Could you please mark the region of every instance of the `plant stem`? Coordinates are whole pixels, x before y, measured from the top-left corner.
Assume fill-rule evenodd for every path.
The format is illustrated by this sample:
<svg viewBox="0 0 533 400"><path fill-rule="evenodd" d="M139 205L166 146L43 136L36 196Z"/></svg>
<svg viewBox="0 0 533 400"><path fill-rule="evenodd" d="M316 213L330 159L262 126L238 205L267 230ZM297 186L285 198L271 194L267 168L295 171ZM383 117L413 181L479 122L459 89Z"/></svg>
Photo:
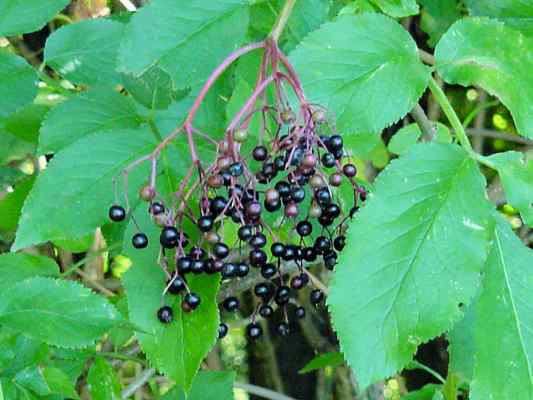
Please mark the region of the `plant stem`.
<svg viewBox="0 0 533 400"><path fill-rule="evenodd" d="M296 0L286 0L286 1L271 31L270 36L276 43L279 39L288 21L294 7Z"/></svg>
<svg viewBox="0 0 533 400"><path fill-rule="evenodd" d="M235 382L234 387L241 389L249 393L254 394L265 399L274 400L296 400L293 398L285 395L281 393L276 392L269 389L258 386L252 384L239 382Z"/></svg>
<svg viewBox="0 0 533 400"><path fill-rule="evenodd" d="M438 373L438 372L427 366L415 360L411 360L411 364L417 368L425 371L434 377L442 383L444 384L446 380L445 380L443 376Z"/></svg>

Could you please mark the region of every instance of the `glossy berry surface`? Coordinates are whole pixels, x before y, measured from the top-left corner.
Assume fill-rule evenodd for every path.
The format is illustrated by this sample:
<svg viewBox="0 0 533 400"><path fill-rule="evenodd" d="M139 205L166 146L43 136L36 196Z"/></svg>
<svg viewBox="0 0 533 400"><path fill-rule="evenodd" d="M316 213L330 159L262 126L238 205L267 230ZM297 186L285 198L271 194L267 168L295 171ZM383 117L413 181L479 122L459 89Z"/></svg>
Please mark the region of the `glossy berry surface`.
<svg viewBox="0 0 533 400"><path fill-rule="evenodd" d="M180 238L179 233L177 229L175 227L171 226L167 226L162 229L160 236L160 244L165 248L172 248L176 246L178 242L179 236Z"/></svg>
<svg viewBox="0 0 533 400"><path fill-rule="evenodd" d="M227 334L229 330L228 325L224 323L220 323L218 327L218 339L222 339L227 336Z"/></svg>
<svg viewBox="0 0 533 400"><path fill-rule="evenodd" d="M240 304L239 300L235 297L227 297L223 302L223 306L226 311L230 312L234 312L239 309Z"/></svg>
<svg viewBox="0 0 533 400"><path fill-rule="evenodd" d="M280 322L280 323L276 325L276 331L278 335L283 336L287 336L289 333L289 325L285 322Z"/></svg>
<svg viewBox="0 0 533 400"><path fill-rule="evenodd" d="M126 214L125 210L122 206L116 205L112 205L109 210L109 218L114 222L120 222L124 220L126 216Z"/></svg>
<svg viewBox="0 0 533 400"><path fill-rule="evenodd" d="M310 292L310 300L311 304L316 305L320 304L323 300L324 298L324 294L321 290L317 289L315 289Z"/></svg>
<svg viewBox="0 0 533 400"><path fill-rule="evenodd" d="M196 294L192 292L188 292L184 297L183 302L187 304L190 308L192 310L194 310L200 306L201 302L201 297Z"/></svg>
<svg viewBox="0 0 533 400"><path fill-rule="evenodd" d="M132 238L132 244L134 248L138 249L142 249L147 247L148 243L148 239L145 233L136 233Z"/></svg>
<svg viewBox="0 0 533 400"><path fill-rule="evenodd" d="M173 316L173 312L171 307L167 306L162 306L157 312L157 317L159 321L165 324L172 322Z"/></svg>
<svg viewBox="0 0 533 400"><path fill-rule="evenodd" d="M185 290L186 286L185 281L180 276L176 276L169 284L168 288L168 292L172 294L178 294Z"/></svg>
<svg viewBox="0 0 533 400"><path fill-rule="evenodd" d="M247 325L246 330L247 337L252 340L254 340L258 339L262 336L263 332L263 330L261 326L257 323L251 323Z"/></svg>

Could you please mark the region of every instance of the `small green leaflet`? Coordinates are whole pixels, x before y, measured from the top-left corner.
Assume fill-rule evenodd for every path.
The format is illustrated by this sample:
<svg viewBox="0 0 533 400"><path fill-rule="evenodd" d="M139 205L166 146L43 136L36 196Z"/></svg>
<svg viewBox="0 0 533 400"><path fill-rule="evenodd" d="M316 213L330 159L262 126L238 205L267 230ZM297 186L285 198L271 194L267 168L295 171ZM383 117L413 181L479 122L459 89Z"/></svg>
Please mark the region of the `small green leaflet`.
<svg viewBox="0 0 533 400"><path fill-rule="evenodd" d="M83 137L93 133L106 130L126 128L135 128L141 125L141 119L131 98L126 97L108 88L98 87L78 95L53 108L45 119L42 126L38 152L40 154L56 152L75 142Z"/></svg>
<svg viewBox="0 0 533 400"><path fill-rule="evenodd" d="M484 18L472 18L461 20L454 24L442 38L436 47L435 54L438 70L446 82L465 86L478 85L499 98L505 106L509 108L519 133L524 136L533 138L533 115L530 111L533 107L533 73L533 36L527 36L507 26L501 22Z"/></svg>
<svg viewBox="0 0 533 400"><path fill-rule="evenodd" d="M329 309L340 341L341 349L362 387L389 376L401 369L410 361L418 345L440 334L451 327L462 315L459 303L467 304L473 296L479 283L480 270L486 258L491 206L485 195L485 181L475 162L458 146L433 143L416 144L405 156L393 161L377 179L374 192L351 226L347 236L347 249L340 257L328 300Z"/></svg>
<svg viewBox="0 0 533 400"><path fill-rule="evenodd" d="M59 272L59 268L55 261L47 257L22 253L6 253L1 255L0 256L0 290L4 290L19 282L31 277L40 276L57 276Z"/></svg>
<svg viewBox="0 0 533 400"><path fill-rule="evenodd" d="M67 25L52 33L47 40L44 54L46 64L54 69L66 79L78 84L95 85L99 83L107 85L108 89L119 82L119 75L115 72L117 53L124 29L124 24L111 20L99 18L86 20L73 24Z"/></svg>
<svg viewBox="0 0 533 400"><path fill-rule="evenodd" d="M422 6L420 28L429 35L428 43L431 47L435 47L435 46L442 36L454 22L461 18L461 6L458 2L458 0L419 0L419 2Z"/></svg>
<svg viewBox="0 0 533 400"><path fill-rule="evenodd" d="M346 15L339 17L333 22L326 23L317 30L308 35L291 54L290 58L301 78L304 90L310 101L327 107L336 114L338 130L349 132L379 133L382 129L398 120L411 110L427 87L430 70L420 62L415 42L400 24L384 15L369 13L356 16Z"/></svg>
<svg viewBox="0 0 533 400"><path fill-rule="evenodd" d="M90 367L87 379L92 400L116 400L121 399L121 388L120 383L112 366L104 359L100 357L96 357L91 367Z"/></svg>
<svg viewBox="0 0 533 400"><path fill-rule="evenodd" d="M18 34L27 33L39 30L43 26L58 13L69 4L70 0L2 0L0 3L0 36L13 36Z"/></svg>
<svg viewBox="0 0 533 400"><path fill-rule="evenodd" d="M403 127L393 135L388 145L389 151L398 155L406 153L418 140L422 134L422 133L417 123L413 123ZM440 143L451 143L452 139L451 134L448 127L440 123L436 123L436 141Z"/></svg>
<svg viewBox="0 0 533 400"><path fill-rule="evenodd" d="M94 231L95 228L109 221L107 214L109 207L114 201L112 179L117 176L120 193L122 193L121 170L135 160L149 153L156 145L150 133L142 130L117 130L109 132L102 132L87 136L57 154L43 173L39 175L25 202L12 251L50 240L73 238L79 238ZM148 174L148 165L142 165L129 174L130 199L134 200L140 185Z"/></svg>
<svg viewBox="0 0 533 400"><path fill-rule="evenodd" d="M186 396L181 388L175 387L162 397L162 400L210 400L214 399L219 400L234 400L233 391L233 386L236 374L235 372L200 371L194 378L190 392Z"/></svg>
<svg viewBox="0 0 533 400"><path fill-rule="evenodd" d="M533 250L527 248L513 232L507 222L498 217L491 250L484 271L482 291L475 306L476 316L474 331L475 351L474 369L470 395L472 400L500 399L502 400L533 399L533 316L531 302L531 294L533 290L533 275L531 271L533 263Z"/></svg>
<svg viewBox="0 0 533 400"><path fill-rule="evenodd" d="M5 117L22 107L32 102L37 93L37 75L33 68L22 58L11 53L4 49L0 49L0 117ZM0 25L1 27L2 9L2 5L0 2Z"/></svg>
<svg viewBox="0 0 533 400"><path fill-rule="evenodd" d="M489 160L494 163L497 169L505 191L508 201L511 205L519 210L525 224L533 228L533 160L524 160L524 154L512 151L510 152L500 153L492 155Z"/></svg>
<svg viewBox="0 0 533 400"><path fill-rule="evenodd" d="M399 18L408 16L418 14L419 8L415 0L370 0L370 2L374 4L380 8L384 13L389 15L395 18Z"/></svg>
<svg viewBox="0 0 533 400"><path fill-rule="evenodd" d="M138 333L137 336L144 352L154 367L176 382L176 384L188 392L202 360L216 342L219 321L216 295L218 291L220 276L216 275L188 275L187 280L190 290L201 296L201 304L197 310L188 314L181 310L181 296L168 294L162 299L167 280L162 269L157 263L159 248L159 237L160 229L150 220L148 212L143 208L136 211L136 219L140 227L150 240L147 248L140 250L132 248L130 239L137 229L131 222L125 234L125 239L128 243L124 245L125 253L132 260L132 265L123 277L123 285L125 289L128 303L130 321L147 333ZM157 310L164 304L171 305L174 313L173 323L164 325L157 318Z"/></svg>
<svg viewBox="0 0 533 400"><path fill-rule="evenodd" d="M174 86L178 89L189 87L195 88L202 83L209 74L225 57L239 46L244 40L248 23L248 2L244 0L223 0L207 2L203 0L189 0L181 3L177 7L175 0L153 0L133 15L126 28L119 52L118 61L119 71L139 76L156 64L168 73L174 81Z"/></svg>
<svg viewBox="0 0 533 400"><path fill-rule="evenodd" d="M418 390L409 393L401 397L402 400L434 400L436 394L440 392L441 385L429 384Z"/></svg>
<svg viewBox="0 0 533 400"><path fill-rule="evenodd" d="M300 368L299 374L303 374L320 369L328 367L336 368L344 363L344 359L342 353L336 352L330 352L328 353L320 354L316 356L301 369Z"/></svg>
<svg viewBox="0 0 533 400"><path fill-rule="evenodd" d="M0 300L0 324L15 331L20 332L31 338L61 347L72 348L80 348L93 344L96 339L119 322L117 312L107 300L75 282L42 277L33 277L17 283L4 291Z"/></svg>

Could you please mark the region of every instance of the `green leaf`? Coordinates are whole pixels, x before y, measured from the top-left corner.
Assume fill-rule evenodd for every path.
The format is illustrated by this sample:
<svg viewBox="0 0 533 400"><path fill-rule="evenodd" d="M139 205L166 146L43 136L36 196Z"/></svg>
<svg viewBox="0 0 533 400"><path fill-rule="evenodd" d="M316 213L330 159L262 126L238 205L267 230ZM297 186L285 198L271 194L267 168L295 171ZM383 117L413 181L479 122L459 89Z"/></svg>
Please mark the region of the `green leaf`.
<svg viewBox="0 0 533 400"><path fill-rule="evenodd" d="M454 24L438 43L435 53L438 70L446 82L465 86L476 85L480 86L493 95L497 96L510 111L520 134L533 139L533 116L531 112L533 105L533 91L528 89L533 86L533 76L530 72L533 68L533 36L529 37L497 21L481 18L462 19Z"/></svg>
<svg viewBox="0 0 533 400"><path fill-rule="evenodd" d="M44 55L46 64L56 70L60 75L74 83L92 85L100 84L111 85L119 82L119 75L115 72L118 49L123 33L125 25L115 21L100 18L86 20L65 26L52 33L47 40Z"/></svg>
<svg viewBox="0 0 533 400"><path fill-rule="evenodd" d="M316 29L327 20L330 6L330 2L321 0L308 0L304 1L296 1L287 24L280 38L280 43L282 48L287 51L292 49L309 33ZM284 0L266 0L257 2L250 8L250 35L256 40L263 40L270 32L284 4Z"/></svg>
<svg viewBox="0 0 533 400"><path fill-rule="evenodd" d="M65 373L59 369L51 367L45 367L42 372L44 378L52 394L59 394L69 398L80 399L73 384Z"/></svg>
<svg viewBox="0 0 533 400"><path fill-rule="evenodd" d="M141 130L118 130L111 132L103 132L85 137L55 156L45 171L39 175L24 205L13 250L16 250L49 240L78 238L90 233L108 221L107 213L110 205L114 202L112 177L120 178L118 188L122 190L120 175L121 170L135 160L148 153L156 146L150 134ZM130 173L130 198L134 199L142 181L146 180L148 165L143 165Z"/></svg>
<svg viewBox="0 0 533 400"><path fill-rule="evenodd" d="M113 368L106 360L100 357L96 357L89 371L87 379L90 393L93 400L116 400L121 399L121 386Z"/></svg>
<svg viewBox="0 0 533 400"><path fill-rule="evenodd" d="M42 122L47 112L49 111L49 107L41 104L29 104L8 117L4 121L4 129L15 137L30 143L37 143L38 139L39 131Z"/></svg>
<svg viewBox="0 0 533 400"><path fill-rule="evenodd" d="M33 68L22 58L0 48L0 117L4 117L16 111L20 108L32 102L37 93L37 75ZM0 2L0 23L2 17L1 4Z"/></svg>
<svg viewBox="0 0 533 400"><path fill-rule="evenodd" d="M395 18L399 18L418 14L419 8L415 0L369 0L381 9L384 13L389 15Z"/></svg>
<svg viewBox="0 0 533 400"><path fill-rule="evenodd" d="M139 76L156 64L167 72L174 80L174 86L178 89L189 87L194 88L201 84L213 69L232 51L243 42L248 24L248 2L244 0L222 0L214 2L206 2L202 0L190 0L182 3L177 8L175 0L153 0L134 14L126 28L124 37L119 50L118 62L120 71Z"/></svg>
<svg viewBox="0 0 533 400"><path fill-rule="evenodd" d="M436 393L440 391L440 385L431 384L427 384L422 388L418 390L409 393L401 397L402 400L433 400Z"/></svg>
<svg viewBox="0 0 533 400"><path fill-rule="evenodd" d="M411 359L418 345L442 333L463 316L458 303L467 304L474 294L479 282L479 273L485 259L491 207L485 196L485 181L476 164L462 149L454 145L426 143L413 146L408 154L392 162L376 180L375 191L354 221L347 235L347 250L340 256L328 301L329 307L345 358L354 371L362 387L391 375L405 366Z"/></svg>
<svg viewBox="0 0 533 400"><path fill-rule="evenodd" d="M3 330L3 336L0 340L0 365L1 375L5 377L14 377L20 371L30 366L40 364L46 361L49 351L49 347L44 343L33 340L23 335L17 334L7 334L6 330Z"/></svg>
<svg viewBox="0 0 533 400"><path fill-rule="evenodd" d="M69 4L70 0L47 0L44 2L41 0L2 0L0 3L0 36L9 36L36 31L46 24L45 23L51 19L64 8Z"/></svg>
<svg viewBox="0 0 533 400"><path fill-rule="evenodd" d="M402 26L388 17L377 14L363 14L358 16L341 16L334 22L327 23L306 37L303 41L291 54L290 58L301 77L304 89L310 101L327 106L337 117L337 125L340 131L377 133L403 116L412 109L426 88L429 77L429 69L422 64L419 59L416 44Z"/></svg>
<svg viewBox="0 0 533 400"><path fill-rule="evenodd" d="M511 205L519 210L525 224L533 228L533 160L525 160L523 153L511 151L492 155L489 159L494 163L501 179L508 201Z"/></svg>
<svg viewBox="0 0 533 400"><path fill-rule="evenodd" d="M344 359L342 353L338 352L327 352L329 353L320 354L316 356L301 369L297 372L300 374L305 374L319 369L323 369L327 367L336 368L344 363Z"/></svg>
<svg viewBox="0 0 533 400"><path fill-rule="evenodd" d="M14 191L7 194L4 198L0 200L0 231L7 232L16 230L18 222L24 202L33 185L35 179L34 176L29 176L17 183L14 188Z"/></svg>
<svg viewBox="0 0 533 400"><path fill-rule="evenodd" d="M431 47L435 47L435 46L442 36L454 22L461 18L460 4L458 4L458 0L419 0L419 2L422 6L420 25L421 29L429 35L428 43Z"/></svg>
<svg viewBox="0 0 533 400"><path fill-rule="evenodd" d="M465 2L471 15L476 16L486 16L499 19L508 25L523 32L529 36L533 36L533 3L529 0L524 1L522 0L466 0Z"/></svg>
<svg viewBox="0 0 533 400"><path fill-rule="evenodd" d="M0 255L0 290L4 290L19 282L32 277L41 276L48 276L53 277L58 275L59 271L58 265L51 258L23 253L7 253Z"/></svg>
<svg viewBox="0 0 533 400"><path fill-rule="evenodd" d="M491 398L504 400L533 398L533 319L530 299L533 288L533 275L530 270L533 263L533 250L525 247L515 235L506 221L499 219L494 233L493 244L484 271L483 288L476 306L476 320L474 332L476 350L474 370L470 396L472 400L478 400Z"/></svg>
<svg viewBox="0 0 533 400"><path fill-rule="evenodd" d="M22 333L31 338L62 347L73 348L84 347L91 344L106 331L117 323L117 314L114 308L102 297L95 294L90 290L75 282L42 277L33 277L20 282L3 291L3 295L0 299L0 323L6 327Z"/></svg>
<svg viewBox="0 0 533 400"><path fill-rule="evenodd" d="M452 373L459 376L463 381L468 382L472 380L474 361L475 347L473 331L475 324L475 307L476 299L466 309L464 318L455 325L448 335L449 344L448 348L449 356L449 377Z"/></svg>
<svg viewBox="0 0 533 400"><path fill-rule="evenodd" d="M141 347L154 367L188 391L202 360L216 342L219 319L216 297L220 279L219 275L188 275L187 280L190 290L201 296L201 304L197 310L188 314L181 310L181 296L167 294L162 302L162 294L166 285L166 278L162 269L157 263L159 251L159 236L160 230L151 220L145 210L138 210L136 218L142 231L148 235L149 241L148 247L142 250L134 249L129 240L138 229L130 222L125 236L128 243L125 247L125 252L132 261L132 265L123 276L123 285L125 289L129 308L129 320L145 332L137 334ZM163 325L156 317L157 310L165 303L172 306L174 314L173 323Z"/></svg>
<svg viewBox="0 0 533 400"><path fill-rule="evenodd" d="M80 94L53 108L47 116L41 129L41 135L39 143L39 154L55 152L66 147L87 135L104 130L134 128L140 126L141 120L137 114L134 102L129 98L107 88L97 88Z"/></svg>
<svg viewBox="0 0 533 400"><path fill-rule="evenodd" d="M390 141L388 147L389 151L398 155L405 154L415 144L416 144L422 133L417 123L412 123L402 128L396 132ZM447 126L441 123L437 123L436 141L440 143L451 143L452 139L451 134Z"/></svg>
<svg viewBox="0 0 533 400"><path fill-rule="evenodd" d="M233 386L236 373L234 372L226 372L202 371L197 374L193 381L189 394L185 395L182 389L178 387L174 388L162 397L162 400L209 400L213 399L222 400L234 400L233 391Z"/></svg>

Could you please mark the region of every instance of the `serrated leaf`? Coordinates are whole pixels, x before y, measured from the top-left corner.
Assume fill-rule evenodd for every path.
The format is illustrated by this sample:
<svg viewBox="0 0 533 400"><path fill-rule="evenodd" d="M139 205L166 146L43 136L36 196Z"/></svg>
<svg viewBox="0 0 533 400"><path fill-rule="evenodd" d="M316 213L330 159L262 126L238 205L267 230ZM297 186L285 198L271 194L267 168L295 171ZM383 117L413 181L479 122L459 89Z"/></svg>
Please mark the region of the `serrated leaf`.
<svg viewBox="0 0 533 400"><path fill-rule="evenodd" d="M8 253L0 255L0 289L4 290L15 284L28 278L39 276L57 276L59 272L59 268L55 261L47 257L23 253Z"/></svg>
<svg viewBox="0 0 533 400"><path fill-rule="evenodd" d="M315 370L322 369L328 367L336 368L344 363L344 359L342 353L338 352L327 352L329 353L320 354L316 356L301 369L297 372L300 374L305 374Z"/></svg>
<svg viewBox="0 0 533 400"><path fill-rule="evenodd" d="M436 48L435 54L438 70L446 82L465 86L476 85L480 86L491 94L497 96L510 111L520 134L533 139L533 118L531 111L533 104L533 76L530 72L533 68L533 37L526 36L500 22L483 18L469 18L456 22L441 39Z"/></svg>
<svg viewBox="0 0 533 400"><path fill-rule="evenodd" d="M337 125L340 131L379 133L386 126L396 121L410 111L426 88L429 77L429 69L421 63L418 56L416 44L402 26L388 17L377 14L364 14L356 16L341 16L334 22L327 23L306 37L302 42L291 54L290 58L299 74L309 101L327 106L337 117Z"/></svg>
<svg viewBox="0 0 533 400"><path fill-rule="evenodd" d="M135 215L140 227L149 237L149 246L143 250L133 249L129 238L138 230L132 222L128 227L125 237L128 244L124 246L124 251L132 261L132 265L124 275L122 279L128 302L129 320L148 333L138 333L137 336L143 350L152 364L186 391L188 392L202 360L216 342L218 327L218 307L216 299L220 277L216 275L187 275L187 282L191 290L201 296L201 306L189 315L181 310L181 296L167 294L162 302L162 294L166 285L166 276L157 262L160 247L159 240L160 229L151 221L146 210L140 210ZM157 310L165 303L172 306L174 314L173 323L163 325L156 317Z"/></svg>
<svg viewBox="0 0 533 400"><path fill-rule="evenodd" d="M49 110L48 106L33 103L23 107L13 114L12 114L4 120L4 129L15 137L30 143L37 143L40 126L46 114Z"/></svg>
<svg viewBox="0 0 533 400"><path fill-rule="evenodd" d="M462 316L459 303L468 304L478 287L480 270L485 259L491 207L485 196L485 181L476 164L462 149L454 145L426 143L415 145L405 156L393 161L377 179L374 192L367 204L355 219L347 235L347 249L340 257L328 301L329 307L345 358L354 371L362 387L391 375L405 366L411 359L418 345L442 333Z"/></svg>
<svg viewBox="0 0 533 400"><path fill-rule="evenodd" d="M33 185L35 179L33 176L29 176L17 183L14 188L13 192L8 193L4 198L0 200L0 231L7 232L16 230L18 222L24 202Z"/></svg>
<svg viewBox="0 0 533 400"><path fill-rule="evenodd" d="M285 51L289 51L295 47L308 33L316 29L327 20L330 6L330 2L321 0L296 1L286 26L280 38L279 42L281 46ZM267 0L255 2L250 9L250 35L256 40L263 40L270 32L285 2L282 0Z"/></svg>
<svg viewBox="0 0 533 400"><path fill-rule="evenodd" d="M369 0L381 9L384 13L389 15L395 18L399 18L418 14L419 8L415 0Z"/></svg>
<svg viewBox="0 0 533 400"><path fill-rule="evenodd" d="M96 357L89 371L87 379L90 394L92 400L116 400L121 399L121 386L113 368L106 360L100 357Z"/></svg>
<svg viewBox="0 0 533 400"><path fill-rule="evenodd" d="M33 277L20 282L3 291L0 301L0 322L3 326L22 333L31 338L62 347L73 348L84 347L93 343L101 335L117 323L117 312L104 298L75 282L42 277Z"/></svg>
<svg viewBox="0 0 533 400"><path fill-rule="evenodd" d="M233 386L236 374L235 372L200 371L194 378L190 392L186 396L181 388L177 387L174 388L162 397L162 400L209 400L213 399L222 400L234 400L233 391Z"/></svg>
<svg viewBox="0 0 533 400"><path fill-rule="evenodd" d="M491 398L504 400L533 399L533 320L530 300L533 289L533 275L530 271L533 264L533 251L524 246L505 220L499 219L495 229L492 247L484 270L483 289L476 304L476 320L474 332L476 351L474 369L470 395L473 400L478 400ZM497 359L497 363L492 362Z"/></svg>
<svg viewBox="0 0 533 400"><path fill-rule="evenodd" d="M499 19L508 25L523 32L528 35L533 35L533 3L529 0L524 1L522 0L466 0L465 2L468 8L470 15L477 16L486 16Z"/></svg>
<svg viewBox="0 0 533 400"><path fill-rule="evenodd" d="M45 63L54 69L63 77L75 83L89 85L104 84L109 86L119 82L119 77L115 70L118 49L125 26L119 22L100 18L98 19L90 19L67 25L53 32L46 41L44 56Z"/></svg>
<svg viewBox="0 0 533 400"><path fill-rule="evenodd" d="M416 144L422 133L417 123L413 123L403 127L393 135L388 145L389 151L398 155L405 154L415 144ZM451 143L452 139L451 134L447 126L437 122L436 127L436 136L435 140L440 143Z"/></svg>
<svg viewBox="0 0 533 400"><path fill-rule="evenodd" d="M475 307L476 299L467 308L465 312L464 318L455 325L448 335L449 344L448 348L449 358L449 370L448 375L455 374L467 383L472 379L474 362L475 348L473 330L475 326Z"/></svg>
<svg viewBox="0 0 533 400"><path fill-rule="evenodd" d="M13 249L16 250L49 240L63 239L71 237L77 238L90 233L108 221L107 211L114 201L112 179L116 176L121 189L121 170L138 158L149 153L156 146L150 133L140 130L118 130L110 132L103 132L85 137L55 156L45 171L39 175L24 205ZM130 198L134 199L133 193L137 193L140 183L147 178L147 165L143 165L130 173Z"/></svg>
<svg viewBox="0 0 533 400"><path fill-rule="evenodd" d="M12 378L20 371L32 365L37 365L46 361L48 354L48 344L33 340L21 334L11 334L7 335L4 330L5 337L0 338L0 368L2 371L2 376Z"/></svg>
<svg viewBox="0 0 533 400"><path fill-rule="evenodd" d="M429 35L428 43L431 47L435 46L442 36L454 22L461 18L460 4L458 4L458 0L418 0L422 7L420 25L421 29Z"/></svg>
<svg viewBox="0 0 533 400"><path fill-rule="evenodd" d="M518 152L510 151L511 152L500 153L492 155L489 159L494 163L497 169L509 203L519 210L525 224L533 227L533 160L525 160L523 154Z"/></svg>
<svg viewBox="0 0 533 400"><path fill-rule="evenodd" d="M134 102L129 98L107 88L99 87L80 94L55 107L50 111L42 125L38 152L40 154L56 152L66 147L87 135L104 130L133 128L140 127L141 119L137 113Z"/></svg>
<svg viewBox="0 0 533 400"><path fill-rule="evenodd" d="M135 13L128 24L119 50L118 63L120 72L133 74L139 76L153 66L158 65L171 76L177 89L188 87L194 88L201 84L212 70L232 51L244 41L248 22L248 2L244 0L224 0L213 2L206 2L202 0L188 0L177 6L174 0L154 0Z"/></svg>
<svg viewBox="0 0 533 400"><path fill-rule="evenodd" d="M41 0L2 0L0 3L0 36L9 36L36 31L40 29L45 23L51 19L64 8L69 4L70 0L48 0L44 2Z"/></svg>
<svg viewBox="0 0 533 400"><path fill-rule="evenodd" d="M0 117L4 117L14 112L33 101L37 93L37 88L36 83L37 79L37 75L33 68L22 58L0 48ZM2 5L0 2L0 23L2 16Z"/></svg>

